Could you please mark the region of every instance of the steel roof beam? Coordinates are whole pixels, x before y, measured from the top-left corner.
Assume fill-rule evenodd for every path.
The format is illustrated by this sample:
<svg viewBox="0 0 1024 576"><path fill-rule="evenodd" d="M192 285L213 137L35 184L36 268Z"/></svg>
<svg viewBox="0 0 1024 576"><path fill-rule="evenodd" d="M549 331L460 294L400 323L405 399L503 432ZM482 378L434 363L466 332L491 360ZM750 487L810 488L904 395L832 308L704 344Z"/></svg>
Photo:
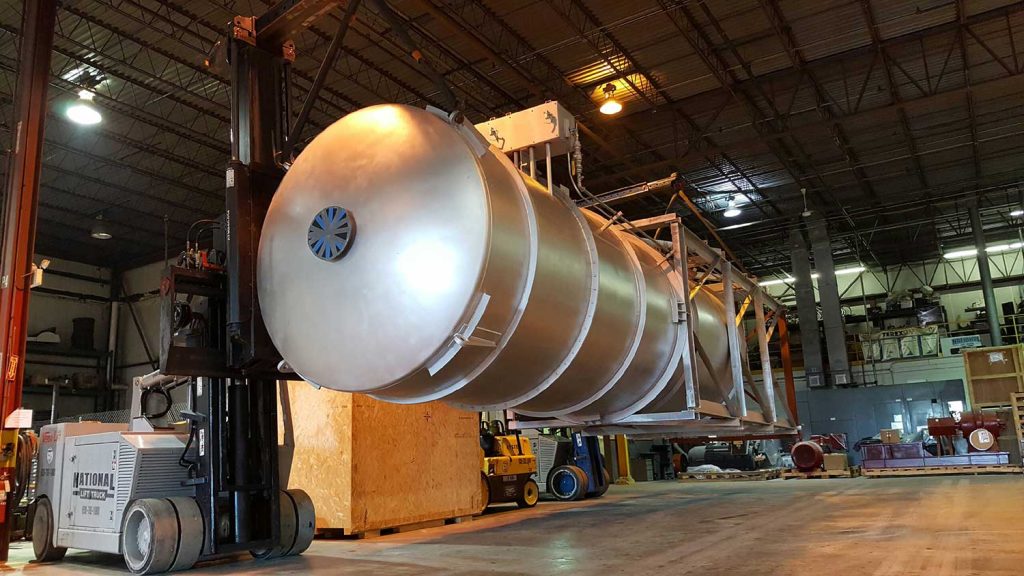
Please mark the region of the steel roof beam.
<svg viewBox="0 0 1024 576"><path fill-rule="evenodd" d="M886 78L886 82L891 104L899 104L902 100L893 76L892 70L891 59L884 46L878 30L878 26L874 16L869 0L861 0L861 7L877 56L881 60ZM904 108L900 107L896 111L903 139L911 152L918 180L926 194L929 183L917 152L917 147L910 128L908 119ZM922 51L922 57L927 70L927 56ZM869 79L865 78L865 83ZM964 84L969 87L969 83Z"/></svg>

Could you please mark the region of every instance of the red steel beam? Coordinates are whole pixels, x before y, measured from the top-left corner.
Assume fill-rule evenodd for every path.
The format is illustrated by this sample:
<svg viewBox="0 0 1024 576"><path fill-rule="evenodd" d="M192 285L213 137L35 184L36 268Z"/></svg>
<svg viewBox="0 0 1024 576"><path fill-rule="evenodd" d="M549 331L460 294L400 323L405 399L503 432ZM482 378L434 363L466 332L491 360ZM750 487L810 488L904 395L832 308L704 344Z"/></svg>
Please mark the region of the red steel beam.
<svg viewBox="0 0 1024 576"><path fill-rule="evenodd" d="M33 263L40 174L51 59L58 0L24 0L23 5L17 91L15 98L15 111L11 162L5 187L3 221L4 225L0 257L0 367L0 415L3 419L3 429L0 433L0 481L7 487L13 483L18 429L6 429L6 420L10 414L21 406L30 283ZM12 514L15 503L6 501L11 493L4 490L0 505L3 509L0 525L0 562L8 559Z"/></svg>
<svg viewBox="0 0 1024 576"><path fill-rule="evenodd" d="M787 322L784 313L777 314L778 319L777 324L780 342L781 358L784 375L786 396L792 422L794 426L799 426L799 419L797 407L795 385L791 355Z"/></svg>

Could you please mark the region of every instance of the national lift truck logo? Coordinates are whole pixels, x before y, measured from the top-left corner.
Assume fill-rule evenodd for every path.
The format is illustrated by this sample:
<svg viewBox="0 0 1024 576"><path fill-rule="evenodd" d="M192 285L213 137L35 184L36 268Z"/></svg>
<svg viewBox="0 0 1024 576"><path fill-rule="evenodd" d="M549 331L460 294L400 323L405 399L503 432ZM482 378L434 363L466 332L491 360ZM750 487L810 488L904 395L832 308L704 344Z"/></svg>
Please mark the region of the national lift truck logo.
<svg viewBox="0 0 1024 576"><path fill-rule="evenodd" d="M115 494L115 483L116 479L115 474L108 472L75 472L73 478L73 495L86 500L105 501L109 498L113 498Z"/></svg>

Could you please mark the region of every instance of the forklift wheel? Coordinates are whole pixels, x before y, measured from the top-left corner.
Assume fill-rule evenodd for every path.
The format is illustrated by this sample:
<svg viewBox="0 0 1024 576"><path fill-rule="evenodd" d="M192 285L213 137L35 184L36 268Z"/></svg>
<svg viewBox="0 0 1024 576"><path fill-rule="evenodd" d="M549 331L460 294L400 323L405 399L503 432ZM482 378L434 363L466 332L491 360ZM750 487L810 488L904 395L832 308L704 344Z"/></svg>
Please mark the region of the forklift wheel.
<svg viewBox="0 0 1024 576"><path fill-rule="evenodd" d="M303 553L309 546L314 538L315 530L315 511L312 501L304 491L297 489L290 489L280 491L279 509L280 515L279 543L271 548L250 550L251 555L257 559L266 560Z"/></svg>
<svg viewBox="0 0 1024 576"><path fill-rule="evenodd" d="M187 570L193 567L201 554L203 546L205 525L201 511L195 499L190 497L171 497L166 499L174 508L178 522L178 543L176 555L169 571Z"/></svg>
<svg viewBox="0 0 1024 576"><path fill-rule="evenodd" d="M564 501L571 501L578 500L584 497L588 483L586 475L584 471L576 466L568 465L563 465L557 467L551 471L547 485L549 491L556 499Z"/></svg>
<svg viewBox="0 0 1024 576"><path fill-rule="evenodd" d="M154 574L168 571L174 562L178 544L178 523L175 511L170 502L165 499L145 498L133 501L128 507L125 513L121 535L121 545L124 559L130 571L135 574Z"/></svg>
<svg viewBox="0 0 1024 576"><path fill-rule="evenodd" d="M539 499L539 487L536 481L531 478L526 481L522 487L522 491L517 500L517 505L522 508L531 508L535 506Z"/></svg>
<svg viewBox="0 0 1024 576"><path fill-rule="evenodd" d="M300 489L289 489L284 491L295 506L296 522L297 527L295 539L292 545L285 555L300 555L308 549L315 537L315 510L313 502L306 492Z"/></svg>
<svg viewBox="0 0 1024 576"><path fill-rule="evenodd" d="M55 528L52 507L48 498L44 496L36 499L32 521L33 528L32 535L32 541L35 558L41 562L52 562L61 560L68 549L54 546L54 536Z"/></svg>

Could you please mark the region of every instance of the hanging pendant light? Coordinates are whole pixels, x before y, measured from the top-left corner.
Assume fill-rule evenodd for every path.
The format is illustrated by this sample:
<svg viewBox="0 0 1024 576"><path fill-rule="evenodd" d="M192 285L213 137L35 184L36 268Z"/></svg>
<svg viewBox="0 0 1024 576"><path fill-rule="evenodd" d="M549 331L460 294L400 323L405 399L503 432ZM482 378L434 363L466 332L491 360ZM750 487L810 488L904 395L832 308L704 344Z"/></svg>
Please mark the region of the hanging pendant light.
<svg viewBox="0 0 1024 576"><path fill-rule="evenodd" d="M78 92L79 99L67 108L65 112L66 117L73 122L83 125L94 125L102 122L102 115L95 106L92 101L94 96L93 92L84 89Z"/></svg>
<svg viewBox="0 0 1024 576"><path fill-rule="evenodd" d="M112 238L112 236L102 214L98 214L91 229L90 236L95 239L102 240L108 240Z"/></svg>
<svg viewBox="0 0 1024 576"><path fill-rule="evenodd" d="M603 91L605 99L599 109L602 114L609 115L613 115L619 113L623 108L622 103L613 96L616 91L616 85L609 83L603 87Z"/></svg>

